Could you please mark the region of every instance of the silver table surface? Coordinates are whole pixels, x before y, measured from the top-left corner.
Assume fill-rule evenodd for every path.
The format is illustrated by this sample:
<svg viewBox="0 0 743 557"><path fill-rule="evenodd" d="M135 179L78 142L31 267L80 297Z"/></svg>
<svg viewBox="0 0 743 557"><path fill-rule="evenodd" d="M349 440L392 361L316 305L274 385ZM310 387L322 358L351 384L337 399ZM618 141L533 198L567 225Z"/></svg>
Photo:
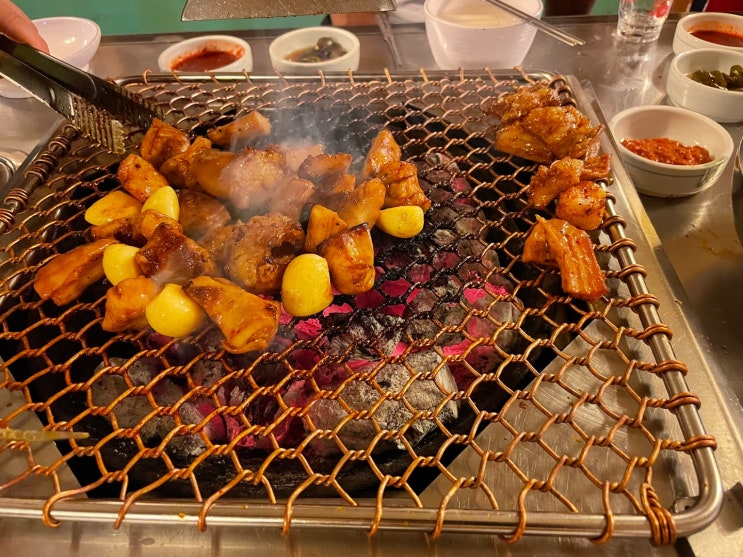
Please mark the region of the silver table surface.
<svg viewBox="0 0 743 557"><path fill-rule="evenodd" d="M719 445L716 454L727 492L722 514L712 526L673 547L654 548L646 540L616 539L599 546L584 539L527 537L510 546L490 536L448 534L434 541L421 534L385 531L369 539L364 532L333 532L331 539L315 530L293 531L284 538L273 528L211 528L203 534L193 525L124 524L117 531L109 524L67 522L55 530L44 527L39 520L26 518L0 518L0 547L6 555L158 555L176 550L183 555L322 555L339 546L349 555L464 555L469 556L590 555L605 556L642 552L649 556L697 555L743 555L743 518L735 486L743 480L743 415L740 404L743 399L743 341L743 296L737 288L743 283L743 248L735 231L731 201L732 163L716 185L693 197L671 200L639 196L635 212L672 292L676 307L665 319L677 334L674 344L680 358L690 367L689 386L703 399L701 414L708 432L716 436ZM553 23L587 40L585 45L574 49L539 33L523 65L525 69L544 70L574 76L607 118L629 106L665 103L665 73L672 54L671 45L676 18L670 17L657 44L642 46L623 44L613 37L614 17L585 16L551 19ZM0 156L17 162L33 151L62 122L56 114L33 99L0 99ZM89 69L100 77L121 77L156 70L159 51L183 36L152 36L105 37ZM421 25L395 27L395 38L405 70L436 69ZM357 28L363 46L359 73L377 73L386 68L395 69L389 50L376 28ZM267 47L277 31L238 33L252 44L255 75L272 74ZM743 134L743 124L725 125L737 143Z"/></svg>

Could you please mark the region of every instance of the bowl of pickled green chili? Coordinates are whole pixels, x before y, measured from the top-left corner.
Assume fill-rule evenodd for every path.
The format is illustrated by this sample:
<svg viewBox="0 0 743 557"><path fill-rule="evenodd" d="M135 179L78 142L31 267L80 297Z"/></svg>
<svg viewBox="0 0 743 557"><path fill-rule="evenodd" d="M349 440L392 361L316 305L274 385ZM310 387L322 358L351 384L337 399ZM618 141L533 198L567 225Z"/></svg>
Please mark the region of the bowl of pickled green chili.
<svg viewBox="0 0 743 557"><path fill-rule="evenodd" d="M700 113L722 123L736 123L743 122L743 53L720 49L700 49L686 51L674 57L669 67L666 85L668 98L671 104Z"/></svg>

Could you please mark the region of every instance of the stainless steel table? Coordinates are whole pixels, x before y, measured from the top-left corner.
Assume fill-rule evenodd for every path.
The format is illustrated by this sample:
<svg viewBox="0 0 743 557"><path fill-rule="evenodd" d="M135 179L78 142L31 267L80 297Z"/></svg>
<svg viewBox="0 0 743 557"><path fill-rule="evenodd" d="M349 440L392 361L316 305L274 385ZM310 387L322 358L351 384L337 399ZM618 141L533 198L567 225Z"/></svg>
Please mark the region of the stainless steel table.
<svg viewBox="0 0 743 557"><path fill-rule="evenodd" d="M214 554L299 555L323 555L339 546L348 554L393 555L403 554L472 555L624 555L641 552L653 556L692 555L740 555L743 550L741 510L734 486L743 479L743 416L740 405L743 394L743 342L737 340L743 327L743 298L736 287L743 283L743 249L735 232L731 207L731 166L714 187L694 197L671 200L634 196L634 209L651 246L651 256L656 257L672 290L677 307L662 308L663 316L675 332L674 345L680 358L691 368L687 381L703 400L702 417L709 432L718 439L717 457L728 492L722 516L711 527L674 547L655 548L643 540L613 539L601 546L582 539L525 538L511 546L489 536L445 535L433 542L424 535L385 531L369 539L363 532L334 531L332 539L320 538L317 532L297 530L284 537L272 528L239 529L213 528L202 534L192 525L127 524L115 531L110 524L64 523L57 529L46 529L37 518L0 519L0 547L15 555L161 555L166 549L186 555ZM606 118L629 106L665 102L664 81L676 19L670 18L658 43L643 47L619 43L613 36L615 20L611 17L553 18L557 25L586 39L586 46L574 49L539 34L523 67L573 75ZM30 152L61 122L55 114L33 99L0 99L0 154L17 161ZM180 36L105 37L91 65L91 72L104 77L120 77L157 69L157 55L168 43L179 40ZM421 25L395 27L395 40L402 55L403 69L435 68ZM376 28L358 28L363 50L359 72L377 73L394 65L388 48ZM267 47L275 32L240 33L252 43L255 74L270 74ZM743 134L742 124L726 126L737 141Z"/></svg>

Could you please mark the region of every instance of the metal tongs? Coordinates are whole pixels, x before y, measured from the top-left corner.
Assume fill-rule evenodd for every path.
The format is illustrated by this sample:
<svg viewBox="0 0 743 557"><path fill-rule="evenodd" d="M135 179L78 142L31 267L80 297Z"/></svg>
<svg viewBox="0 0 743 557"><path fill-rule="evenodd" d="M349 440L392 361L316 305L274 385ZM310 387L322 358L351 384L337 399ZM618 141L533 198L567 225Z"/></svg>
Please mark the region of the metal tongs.
<svg viewBox="0 0 743 557"><path fill-rule="evenodd" d="M124 153L125 125L137 128L148 128L154 118L162 118L162 110L156 105L112 83L85 72L27 45L18 43L0 34L0 75L25 88L36 98L70 120L72 124L91 140L104 146L117 153Z"/></svg>

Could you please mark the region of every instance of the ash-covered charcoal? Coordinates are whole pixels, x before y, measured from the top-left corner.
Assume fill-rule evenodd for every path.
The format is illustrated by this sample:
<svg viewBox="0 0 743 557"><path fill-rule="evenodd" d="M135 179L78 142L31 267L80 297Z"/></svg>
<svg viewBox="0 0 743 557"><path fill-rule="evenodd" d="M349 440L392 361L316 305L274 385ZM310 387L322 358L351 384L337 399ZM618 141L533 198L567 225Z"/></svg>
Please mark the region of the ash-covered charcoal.
<svg viewBox="0 0 743 557"><path fill-rule="evenodd" d="M450 401L436 412L442 401L457 390L453 376L438 354L432 351L412 353L406 357L405 362L387 363L379 370L374 371L379 361L355 362L355 378L344 385L337 398L316 398L311 404L308 417L316 429L334 430L343 422L337 438L350 450L365 450L381 430L397 435L402 431L409 442L415 444L437 427L436 420L449 424L458 418L458 402ZM324 385L324 389L333 390L349 378L347 371L337 368L327 376L333 380ZM312 446L317 453L324 454L339 452L339 447L333 441L315 440ZM304 396L312 397L313 393L294 391L291 395L303 395L286 403L305 404ZM382 444L404 450L404 444L398 439Z"/></svg>
<svg viewBox="0 0 743 557"><path fill-rule="evenodd" d="M132 389L122 375L106 374L97 379L91 386L92 401L95 406L103 408L114 404L111 412L105 417L119 428L130 428L139 427L139 435L146 446L155 446L176 427L176 420L170 416L150 416L153 412L153 405L147 395L134 395L130 393L125 397L119 398ZM150 358L146 358L132 363L125 369L132 386L143 386L149 384L161 369L156 360ZM151 390L150 394L158 406L165 407L174 405L183 395L183 388L169 378L161 379ZM205 450L204 440L195 434L172 437L168 444L169 449L181 455L192 457L199 455ZM123 366L128 361L122 358L111 358L110 363L114 366ZM186 408L186 416L180 416L185 423L193 423ZM102 370L105 364L100 364L95 372Z"/></svg>
<svg viewBox="0 0 743 557"><path fill-rule="evenodd" d="M331 355L341 355L348 352L349 347L353 347L349 358L355 359L377 357L381 354L393 355L402 337L402 329L404 322L401 318L391 315L357 312L340 333L331 337L325 351ZM335 319L339 318L341 314L334 314Z"/></svg>

